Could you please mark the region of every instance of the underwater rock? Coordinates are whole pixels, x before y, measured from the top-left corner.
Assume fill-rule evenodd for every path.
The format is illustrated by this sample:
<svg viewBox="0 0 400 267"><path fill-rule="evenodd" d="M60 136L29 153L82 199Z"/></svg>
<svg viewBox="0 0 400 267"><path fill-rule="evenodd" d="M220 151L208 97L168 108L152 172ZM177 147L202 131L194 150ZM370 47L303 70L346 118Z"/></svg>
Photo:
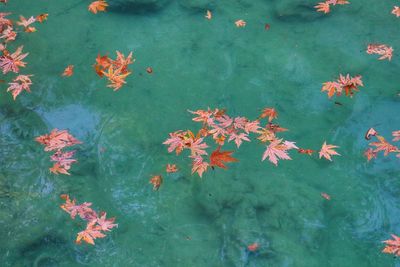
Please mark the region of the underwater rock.
<svg viewBox="0 0 400 267"><path fill-rule="evenodd" d="M0 118L2 118L2 127L0 127L0 131L3 137L6 136L10 137L10 139L15 139L28 140L30 141L40 132L36 129L46 128L46 124L42 118L35 111L28 108L22 107L15 108L15 107L7 105L3 105L0 109Z"/></svg>
<svg viewBox="0 0 400 267"><path fill-rule="evenodd" d="M56 259L66 259L70 258L72 254L69 246L67 241L61 236L55 233L49 233L42 236L38 236L38 238L22 246L19 250L20 255L19 260L14 264L21 264L21 266L59 266L62 264Z"/></svg>
<svg viewBox="0 0 400 267"><path fill-rule="evenodd" d="M301 0L294 0L290 1L277 1L275 4L275 9L274 14L277 19L281 21L292 22L297 21L301 23L313 21L324 16L322 12L316 12L316 10L314 7L315 3L310 2L308 4Z"/></svg>
<svg viewBox="0 0 400 267"><path fill-rule="evenodd" d="M171 2L171 0L109 0L109 10L112 11L127 13L140 13L153 12L159 10L165 6L167 4Z"/></svg>
<svg viewBox="0 0 400 267"><path fill-rule="evenodd" d="M182 6L186 8L199 10L200 9L204 10L205 9L209 9L213 8L216 4L215 0L180 0L179 3Z"/></svg>

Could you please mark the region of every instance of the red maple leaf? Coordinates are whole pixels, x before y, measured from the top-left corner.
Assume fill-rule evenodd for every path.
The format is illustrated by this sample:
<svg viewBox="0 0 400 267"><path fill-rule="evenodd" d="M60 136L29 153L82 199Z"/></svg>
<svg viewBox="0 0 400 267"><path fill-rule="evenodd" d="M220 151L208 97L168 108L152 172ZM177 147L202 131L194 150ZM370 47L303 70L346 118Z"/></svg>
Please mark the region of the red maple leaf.
<svg viewBox="0 0 400 267"><path fill-rule="evenodd" d="M214 151L212 153L210 157L210 165L211 167L216 166L225 169L227 169L227 166L224 165L224 163L229 162L238 162L238 160L237 159L232 157L231 154L234 152L232 151L220 151L221 147L222 146L218 146L218 148Z"/></svg>

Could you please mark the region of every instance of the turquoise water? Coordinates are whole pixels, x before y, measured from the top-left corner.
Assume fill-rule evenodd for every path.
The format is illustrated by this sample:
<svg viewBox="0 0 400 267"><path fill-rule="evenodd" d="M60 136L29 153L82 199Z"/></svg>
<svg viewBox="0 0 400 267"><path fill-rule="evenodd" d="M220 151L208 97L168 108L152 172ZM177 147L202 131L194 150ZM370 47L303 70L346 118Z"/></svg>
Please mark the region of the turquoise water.
<svg viewBox="0 0 400 267"><path fill-rule="evenodd" d="M34 74L31 94L23 93L14 102L3 83L0 100L0 163L0 260L3 266L346 266L400 266L399 260L382 253L382 240L389 239L391 233L400 234L399 200L400 196L399 161L394 157L380 158L368 163L362 154L368 143L364 139L364 132L372 126L389 139L391 131L400 129L399 105L400 19L389 13L396 1L354 1L349 5L335 7L328 16L314 11L315 2L291 0L149 1L129 5L120 3L136 1L110 1L109 12L93 15L87 11L88 1L47 1L9 0L8 5L0 7L0 12L7 11L27 16L49 13L49 21L37 26L38 33L20 34L13 47L22 44L29 54L24 72ZM256 141L244 144L233 155L241 161L230 165L228 170L208 171L202 179L190 174L190 159L169 154L162 143L170 132L180 129L198 129L186 109L226 108L230 115L255 119L263 107L274 106L279 112L278 123L291 131L281 135L305 148L319 148L324 141L340 146L338 151L342 156L330 162L292 153L293 161L281 161L278 167L261 160L264 147ZM105 210L109 216L115 216L119 226L93 246L75 244L76 233L84 228L84 222L70 219L59 207L64 192L82 202L92 202L95 210ZM72 166L71 176L49 174L49 155L33 138L49 132L52 128L67 129L82 142L76 154L79 163ZM116 93L106 87L106 81L98 78L92 67L98 53L114 56L115 49L125 53L133 51L136 59L126 85ZM341 107L319 90L323 82L335 79L339 73L363 76L365 87L352 99L340 98ZM369 43L386 43L395 49L392 61L380 61L364 52ZM157 174L164 174L164 181L159 191L153 191L148 179ZM177 163L181 171L165 176L165 163ZM75 65L75 75L63 79L60 75L69 63ZM245 247L255 241L261 245L257 253L249 253ZM238 19L247 20L246 28L236 28L233 22ZM210 22L203 17L207 9L212 10L214 17ZM321 191L329 193L333 199L326 201L320 195ZM155 72L149 76L145 70L150 65ZM272 25L269 31L263 30L266 23Z"/></svg>

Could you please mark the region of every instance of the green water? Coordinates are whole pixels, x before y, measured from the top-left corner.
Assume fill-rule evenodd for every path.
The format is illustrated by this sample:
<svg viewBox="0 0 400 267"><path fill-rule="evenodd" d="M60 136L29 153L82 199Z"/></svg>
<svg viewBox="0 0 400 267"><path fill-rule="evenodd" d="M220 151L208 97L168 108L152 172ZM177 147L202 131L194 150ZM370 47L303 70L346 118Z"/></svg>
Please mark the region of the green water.
<svg viewBox="0 0 400 267"><path fill-rule="evenodd" d="M88 1L9 0L0 10L28 16L49 13L49 19L33 34L20 34L13 47L23 43L30 54L26 59L28 65L22 72L34 74L31 94L23 93L14 101L1 83L0 130L0 258L1 266L329 266L360 266L365 267L400 266L400 262L390 255L382 254L382 240L389 239L391 233L400 234L400 193L399 160L394 157L380 158L368 163L361 153L368 146L363 137L365 130L372 126L389 139L391 131L400 129L399 103L400 19L389 13L397 1L354 1L349 5L335 7L330 15L317 14L312 7L317 1L278 0L160 1L163 5L141 4L120 6L114 1L108 12L94 15L87 11ZM278 167L261 160L263 146L256 141L243 144L234 156L241 161L226 170L209 171L201 179L190 174L190 159L169 154L162 143L170 132L180 129L197 129L186 109L226 108L231 116L245 116L255 120L262 107L274 106L279 112L278 124L291 130L282 136L306 148L319 148L324 141L340 146L338 151L342 156L331 162L293 153L293 160L280 162ZM70 219L59 207L61 193L67 193L81 202L92 202L95 210L105 210L109 216L115 216L119 226L93 246L75 244L76 233L84 228L84 222ZM36 136L50 132L52 128L67 129L82 142L76 155L80 162L72 167L71 176L49 174L49 156L40 144L33 141ZM106 88L106 81L98 78L91 67L98 53L114 56L115 49L125 53L133 50L136 60L126 84L118 93ZM352 99L339 99L343 106L336 105L320 91L321 83L335 79L339 73L363 76L365 87ZM368 43L386 43L395 49L392 61L380 61L364 52ZM165 163L176 163L182 171L164 176L165 182L157 193L148 182L151 175L164 174ZM70 79L59 76L69 63L75 65L75 74ZM258 253L248 254L245 246L255 242L261 244ZM238 29L233 24L236 19L246 19L247 27ZM207 9L212 9L214 17L210 22L203 17ZM333 199L328 202L320 196L321 191L329 193ZM151 76L145 72L149 65L155 70ZM265 23L272 25L269 31L264 30Z"/></svg>

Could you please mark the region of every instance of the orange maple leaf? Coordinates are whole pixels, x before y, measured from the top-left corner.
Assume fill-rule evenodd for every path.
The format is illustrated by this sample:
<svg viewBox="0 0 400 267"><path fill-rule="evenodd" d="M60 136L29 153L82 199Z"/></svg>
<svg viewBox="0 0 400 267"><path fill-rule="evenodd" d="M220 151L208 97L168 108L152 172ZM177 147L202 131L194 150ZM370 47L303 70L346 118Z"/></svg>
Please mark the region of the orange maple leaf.
<svg viewBox="0 0 400 267"><path fill-rule="evenodd" d="M377 147L374 150L373 148L373 152L378 153L379 151L383 151L384 152L384 156L386 156L390 153L399 151L399 149L395 146L386 141L384 137L378 135L376 136L379 142L372 142L368 145L373 146Z"/></svg>
<svg viewBox="0 0 400 267"><path fill-rule="evenodd" d="M313 7L316 8L318 12L322 12L325 13L325 14L330 12L330 4L327 2L321 2L319 3L315 6Z"/></svg>
<svg viewBox="0 0 400 267"><path fill-rule="evenodd" d="M54 167L49 168L50 172L57 175L60 173L63 174L70 175L70 174L67 169L63 168L65 167L58 163L56 163L52 166Z"/></svg>
<svg viewBox="0 0 400 267"><path fill-rule="evenodd" d="M97 74L101 77L103 77L103 71L109 68L111 65L112 60L106 55L102 56L99 53L96 59L96 63L94 65L95 70Z"/></svg>
<svg viewBox="0 0 400 267"><path fill-rule="evenodd" d="M47 21L48 15L47 13L43 13L45 14L41 14L37 16L36 15L36 20L40 22L41 23L43 23L46 19Z"/></svg>
<svg viewBox="0 0 400 267"><path fill-rule="evenodd" d="M96 12L105 12L107 7L108 7L108 3L104 0L98 0L100 1L95 1L91 3L88 7L88 10L93 13L96 14L98 13Z"/></svg>
<svg viewBox="0 0 400 267"><path fill-rule="evenodd" d="M216 166L225 169L227 169L227 166L224 165L225 162L238 162L239 160L235 158L234 158L230 155L235 151L220 151L221 147L222 146L218 146L218 148L214 151L211 153L210 160L210 165L211 167Z"/></svg>
<svg viewBox="0 0 400 267"><path fill-rule="evenodd" d="M156 175L152 177L151 178L149 183L153 184L153 190L158 190L161 185L163 181L163 179L161 175Z"/></svg>
<svg viewBox="0 0 400 267"><path fill-rule="evenodd" d="M258 117L260 118L264 118L268 117L268 121L271 122L273 119L277 118L278 114L274 108L264 108L260 116Z"/></svg>
<svg viewBox="0 0 400 267"><path fill-rule="evenodd" d="M73 75L74 71L74 65L68 65L65 69L62 75L63 76L69 77Z"/></svg>
<svg viewBox="0 0 400 267"><path fill-rule="evenodd" d="M169 173L174 173L178 171L178 169L176 165L177 164L167 164L166 168L166 172Z"/></svg>
<svg viewBox="0 0 400 267"><path fill-rule="evenodd" d="M96 220L92 220L94 221L89 222L85 230L78 233L76 241L77 244L81 244L81 240L82 240L89 244L94 245L94 239L99 238L105 238L103 237L107 236L100 232L101 228L98 226L94 224L96 224Z"/></svg>

